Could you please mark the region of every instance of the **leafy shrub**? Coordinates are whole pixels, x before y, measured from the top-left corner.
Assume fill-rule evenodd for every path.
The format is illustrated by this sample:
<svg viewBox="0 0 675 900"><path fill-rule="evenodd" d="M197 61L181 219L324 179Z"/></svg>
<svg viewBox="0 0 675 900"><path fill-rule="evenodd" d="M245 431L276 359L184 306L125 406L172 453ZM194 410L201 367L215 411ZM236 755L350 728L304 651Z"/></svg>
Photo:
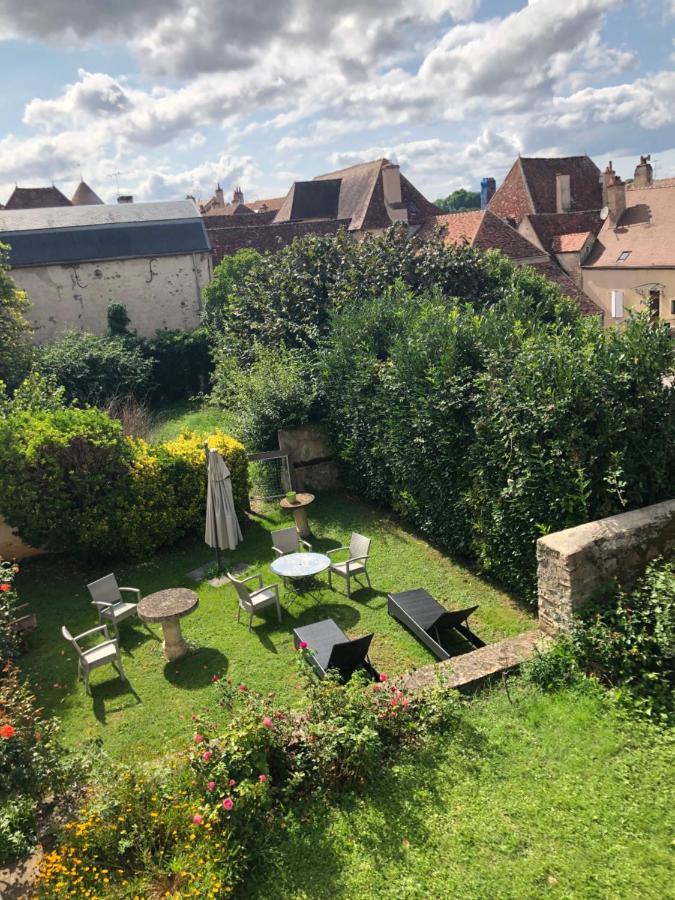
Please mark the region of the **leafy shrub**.
<svg viewBox="0 0 675 900"><path fill-rule="evenodd" d="M18 411L0 421L0 507L5 517L27 543L57 552L69 552L83 558L103 558L118 555L142 557L203 526L206 484L203 439L193 434L157 447L124 435L120 424L99 410L71 408L33 412ZM222 452L232 475L234 498L240 509L248 509L247 457L243 446L222 433L210 436L210 445Z"/></svg>
<svg viewBox="0 0 675 900"><path fill-rule="evenodd" d="M648 714L657 717L672 715L675 710L673 687L675 683L675 563L658 560L649 565L634 590L628 592L616 589L584 610L574 628L571 639L571 652L581 668L593 675Z"/></svg>
<svg viewBox="0 0 675 900"><path fill-rule="evenodd" d="M213 366L210 345L207 333L203 328L191 331L167 330L158 331L153 338L138 341L139 349L152 364L152 381L154 386L151 393L152 403L176 401L187 398L207 390Z"/></svg>
<svg viewBox="0 0 675 900"><path fill-rule="evenodd" d="M0 864L4 864L10 861L24 856L32 850L36 843L35 810L33 801L27 797L14 797L10 799L0 799Z"/></svg>
<svg viewBox="0 0 675 900"><path fill-rule="evenodd" d="M44 347L39 355L38 366L41 373L53 379L65 388L66 399L82 404L103 403L111 398L123 395L146 396L152 385L152 362L145 358L134 342L117 336L101 335L69 331L56 341Z"/></svg>
<svg viewBox="0 0 675 900"><path fill-rule="evenodd" d="M231 314L235 313L236 303L234 296L236 289L244 284L245 279L260 259L260 254L252 249L241 249L234 254L225 256L213 272L213 277L203 290L203 299L202 322L207 331L214 337L218 335Z"/></svg>
<svg viewBox="0 0 675 900"><path fill-rule="evenodd" d="M553 644L551 648L542 653L538 653L522 667L523 674L526 679L537 686L541 690L546 692L559 690L577 683L582 675L569 642L566 638L560 638Z"/></svg>
<svg viewBox="0 0 675 900"><path fill-rule="evenodd" d="M219 702L231 715L225 730L197 716L191 752L168 769L149 775L119 771L116 778L107 778L103 789L78 819L67 826L57 849L44 858L38 889L41 897L66 897L76 884L78 890L106 885L111 897L122 891L125 896L171 893L182 896L226 896L243 878L268 829L277 827L292 806L318 791L335 792L363 782L384 766L401 747L420 743L433 731L449 728L458 720L458 702L454 694L440 687L410 698L384 678L379 684L367 684L357 675L345 686L331 678L319 683L307 667L307 649L297 655L309 692L309 706L301 716L279 708L271 695L261 695L221 679L216 679Z"/></svg>
<svg viewBox="0 0 675 900"><path fill-rule="evenodd" d="M126 336L128 333L128 327L130 320L126 307L122 304L115 302L109 304L107 310L108 331L110 335L117 336Z"/></svg>
<svg viewBox="0 0 675 900"><path fill-rule="evenodd" d="M299 353L282 347L275 349L256 346L254 359L250 368L244 370L227 351L221 351L217 359L212 400L233 412L237 423L237 432L248 446L256 450L266 450L276 446L276 432L278 428L291 427L306 423L315 398L313 380L304 367Z"/></svg>
<svg viewBox="0 0 675 900"><path fill-rule="evenodd" d="M7 560L0 557L0 668L12 660L17 652L19 643L18 636L14 630L9 627L10 622L16 617L16 608L18 604L18 598L14 583L16 576L20 570L19 565L13 560Z"/></svg>
<svg viewBox="0 0 675 900"><path fill-rule="evenodd" d="M7 245L0 243L0 383L4 383L11 388L15 387L29 371L33 354L31 339L33 329L26 317L30 304L25 292L19 290L9 274L8 249Z"/></svg>

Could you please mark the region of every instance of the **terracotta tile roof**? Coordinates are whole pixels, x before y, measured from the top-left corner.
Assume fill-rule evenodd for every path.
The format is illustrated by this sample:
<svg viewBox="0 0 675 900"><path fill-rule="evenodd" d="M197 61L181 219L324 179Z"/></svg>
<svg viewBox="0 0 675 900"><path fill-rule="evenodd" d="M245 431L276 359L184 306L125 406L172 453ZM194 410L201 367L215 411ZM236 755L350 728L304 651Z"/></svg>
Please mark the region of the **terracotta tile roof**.
<svg viewBox="0 0 675 900"><path fill-rule="evenodd" d="M507 175L503 183L490 200L489 209L502 218L513 218L518 221L527 214L540 213L556 213L556 174L566 174L570 176L571 211L598 210L602 207L602 194L599 169L588 156L553 158L518 158Z"/></svg>
<svg viewBox="0 0 675 900"><path fill-rule="evenodd" d="M478 210L461 213L442 214L427 220L417 234L424 239L428 239L439 225L443 230L443 242L450 245L467 244L482 250L499 249L513 260L538 259L543 258L546 254L489 210Z"/></svg>
<svg viewBox="0 0 675 900"><path fill-rule="evenodd" d="M599 211L593 211L529 215L528 220L542 245L548 252L561 252L554 249L556 240L562 235L585 233L591 232L596 235L602 226L602 222Z"/></svg>
<svg viewBox="0 0 675 900"><path fill-rule="evenodd" d="M588 231L586 232L576 232L559 235L553 238L552 245L552 250L556 253L579 252L583 249L589 237L593 237L593 232Z"/></svg>
<svg viewBox="0 0 675 900"><path fill-rule="evenodd" d="M11 210L61 207L72 205L70 200L55 186L36 188L22 188L16 187L6 204L4 209Z"/></svg>
<svg viewBox="0 0 675 900"><path fill-rule="evenodd" d="M586 266L595 267L639 268L644 267L675 267L675 184L626 191L626 208L616 228L612 226L608 219L604 222ZM620 263L619 258L622 253L630 254Z"/></svg>
<svg viewBox="0 0 675 900"><path fill-rule="evenodd" d="M669 177L671 178L659 179L654 179L651 185L651 188L660 188L675 187L675 177ZM634 184L627 184L627 190L635 190Z"/></svg>
<svg viewBox="0 0 675 900"><path fill-rule="evenodd" d="M228 215L226 216L234 215L251 214L253 211L248 204L240 203L242 202L234 203L230 202L222 206L211 206L202 214L207 215Z"/></svg>
<svg viewBox="0 0 675 900"><path fill-rule="evenodd" d="M270 198L258 200L251 202L247 202L245 205L255 212L261 209L267 211L276 210L280 209L284 201L285 197L277 197L275 198Z"/></svg>
<svg viewBox="0 0 675 900"><path fill-rule="evenodd" d="M571 298L577 302L581 310L585 315L604 316L602 309L581 289L574 282L556 263L549 259L544 262L538 262L530 265L549 280L559 285L563 294Z"/></svg>

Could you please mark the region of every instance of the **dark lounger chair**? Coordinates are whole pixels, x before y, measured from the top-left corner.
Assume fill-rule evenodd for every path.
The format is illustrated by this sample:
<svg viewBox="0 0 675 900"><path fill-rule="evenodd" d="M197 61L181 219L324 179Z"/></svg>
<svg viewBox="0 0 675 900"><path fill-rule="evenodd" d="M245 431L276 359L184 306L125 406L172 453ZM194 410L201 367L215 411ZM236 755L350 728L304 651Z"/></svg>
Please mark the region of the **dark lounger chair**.
<svg viewBox="0 0 675 900"><path fill-rule="evenodd" d="M368 658L368 651L373 637L373 633L351 640L331 618L294 629L294 644L297 649L302 641L306 642L310 650L314 651L312 662L320 677L324 677L329 669L338 669L342 681L347 681L357 669L363 669L375 680L379 680L379 674L373 667Z"/></svg>
<svg viewBox="0 0 675 900"><path fill-rule="evenodd" d="M441 660L448 660L452 654L443 646L441 630L453 629L477 648L485 646L484 642L469 629L467 622L468 618L479 606L475 606L457 611L451 611L442 606L433 596L424 589L420 588L388 595L388 613L408 628Z"/></svg>

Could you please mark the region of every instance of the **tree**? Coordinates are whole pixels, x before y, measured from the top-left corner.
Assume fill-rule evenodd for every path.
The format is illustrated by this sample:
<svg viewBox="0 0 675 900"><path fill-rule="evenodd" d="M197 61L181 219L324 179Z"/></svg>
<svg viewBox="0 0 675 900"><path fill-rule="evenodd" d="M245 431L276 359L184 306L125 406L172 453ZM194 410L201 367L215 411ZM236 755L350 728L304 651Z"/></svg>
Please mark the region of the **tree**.
<svg viewBox="0 0 675 900"><path fill-rule="evenodd" d="M0 242L0 381L5 382L11 389L18 385L29 370L32 356L31 337L34 330L26 318L30 304L25 292L18 289L13 279L9 276L8 247Z"/></svg>
<svg viewBox="0 0 675 900"><path fill-rule="evenodd" d="M434 204L447 213L461 212L480 209L480 193L461 188L456 190L444 199L437 199Z"/></svg>
<svg viewBox="0 0 675 900"><path fill-rule="evenodd" d="M252 249L242 249L230 256L225 256L219 265L215 268L211 282L204 289L202 319L204 325L211 334L216 334L221 330L232 303L232 297L237 287L242 284L252 268L260 259L260 254Z"/></svg>

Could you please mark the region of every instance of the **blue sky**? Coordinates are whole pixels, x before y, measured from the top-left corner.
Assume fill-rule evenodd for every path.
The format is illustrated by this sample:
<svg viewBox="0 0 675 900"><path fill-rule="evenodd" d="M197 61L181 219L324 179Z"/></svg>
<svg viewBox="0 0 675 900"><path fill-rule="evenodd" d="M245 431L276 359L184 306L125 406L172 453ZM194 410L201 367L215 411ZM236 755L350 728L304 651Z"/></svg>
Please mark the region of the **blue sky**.
<svg viewBox="0 0 675 900"><path fill-rule="evenodd" d="M631 175L639 153L651 153L658 178L675 174L675 0L535 0L529 3L482 0L262 0L115 0L0 0L0 56L4 85L0 97L0 203L16 184L27 186L54 183L71 193L81 174L106 200L114 199L118 187L142 200L181 197L188 193L209 197L218 179L228 194L240 183L248 199L285 194L290 182L381 155L398 161L406 175L432 199L461 186L476 188L483 174L501 179L517 155L569 155L587 152L603 167L610 158L622 174Z"/></svg>

